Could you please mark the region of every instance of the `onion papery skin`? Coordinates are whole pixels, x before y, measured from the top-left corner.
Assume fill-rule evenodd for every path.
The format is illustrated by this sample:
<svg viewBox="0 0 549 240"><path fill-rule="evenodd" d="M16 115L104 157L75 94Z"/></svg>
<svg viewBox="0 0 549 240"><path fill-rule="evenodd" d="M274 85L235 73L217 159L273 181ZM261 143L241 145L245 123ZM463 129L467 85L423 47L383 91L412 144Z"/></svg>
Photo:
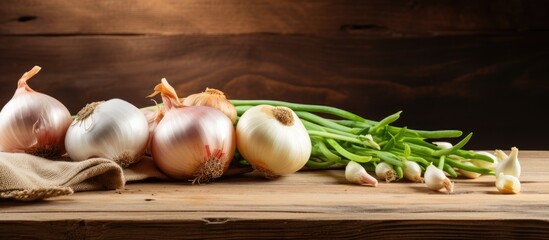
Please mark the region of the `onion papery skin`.
<svg viewBox="0 0 549 240"><path fill-rule="evenodd" d="M216 108L224 113L230 118L233 123L236 122L237 114L236 108L228 101L225 95L222 91L215 89L207 88L204 92L193 94L183 99L183 105L188 106L206 106Z"/></svg>
<svg viewBox="0 0 549 240"><path fill-rule="evenodd" d="M206 182L222 176L227 170L234 155L236 144L235 132L232 121L222 112L214 108L201 106L192 106L188 107L176 108L169 109L155 129L152 137L151 146L151 150L153 158L158 167L166 174L172 178L180 180L194 180L198 182Z"/></svg>
<svg viewBox="0 0 549 240"><path fill-rule="evenodd" d="M83 119L75 119L69 128L65 140L65 144L67 152L70 158L75 161L80 161L95 157L107 158L116 162L124 168L140 160L145 150L149 136L148 123L143 113L135 106L121 99L112 99L101 103L96 106L91 114Z"/></svg>

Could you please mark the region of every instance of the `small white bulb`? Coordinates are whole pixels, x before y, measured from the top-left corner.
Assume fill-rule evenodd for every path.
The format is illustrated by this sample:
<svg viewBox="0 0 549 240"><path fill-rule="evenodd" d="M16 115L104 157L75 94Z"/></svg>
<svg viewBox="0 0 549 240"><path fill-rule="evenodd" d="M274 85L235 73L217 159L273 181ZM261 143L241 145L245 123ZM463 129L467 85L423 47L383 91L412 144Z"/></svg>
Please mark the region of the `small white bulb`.
<svg viewBox="0 0 549 240"><path fill-rule="evenodd" d="M411 161L405 161L405 168L403 169L404 177L409 180L417 183L418 182L422 182L423 180L423 178L421 176L421 169L418 163Z"/></svg>
<svg viewBox="0 0 549 240"><path fill-rule="evenodd" d="M511 175L517 178L520 178L521 172L521 166L519 162L518 155L518 148L514 147L513 147L509 156L508 156L500 162L499 163L496 168L495 172L496 176L499 176L501 172L505 175Z"/></svg>
<svg viewBox="0 0 549 240"><path fill-rule="evenodd" d="M448 193L452 193L453 191L453 184L444 173L442 170L436 167L431 164L427 168L424 175L424 179L425 183L429 189L433 190L438 191L442 189L446 189Z"/></svg>
<svg viewBox="0 0 549 240"><path fill-rule="evenodd" d="M447 149L453 147L453 145L451 143L447 142L433 142L433 144L434 144L440 148L443 149Z"/></svg>
<svg viewBox="0 0 549 240"><path fill-rule="evenodd" d="M496 183L496 187L500 193L512 194L516 194L520 192L521 190L521 184L518 178L514 176L510 175L505 175L501 173L497 176Z"/></svg>
<svg viewBox="0 0 549 240"><path fill-rule="evenodd" d="M345 169L345 175L346 179L350 182L355 183L362 185L370 185L376 187L378 183L377 179L368 174L362 165L352 161L350 161L347 165Z"/></svg>
<svg viewBox="0 0 549 240"><path fill-rule="evenodd" d="M395 171L392 166L384 162L378 163L375 169L376 176L380 179L387 181L385 182L390 182L396 180L396 177L397 175Z"/></svg>

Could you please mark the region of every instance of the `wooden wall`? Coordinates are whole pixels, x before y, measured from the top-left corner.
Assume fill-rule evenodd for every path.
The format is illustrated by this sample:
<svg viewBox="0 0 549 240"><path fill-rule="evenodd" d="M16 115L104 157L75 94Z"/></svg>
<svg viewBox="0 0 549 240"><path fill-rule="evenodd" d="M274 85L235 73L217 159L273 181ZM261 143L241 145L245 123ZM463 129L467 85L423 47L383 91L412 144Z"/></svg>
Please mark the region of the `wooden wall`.
<svg viewBox="0 0 549 240"><path fill-rule="evenodd" d="M47 0L2 0L0 6L0 105L4 105L12 96L20 75L35 65L43 66L42 72L28 83L35 89L61 100L73 114L89 102L117 97L131 102L140 107L152 104L146 97L162 77L166 77L182 96L201 91L206 87L221 88L230 98L247 99L273 99L338 106L372 119L379 119L398 110L404 110L402 117L396 124L421 129L458 129L475 132L467 149L509 149L512 145L524 149L549 149L549 132L546 101L549 91L549 3L541 1L427 0L394 1L378 0L139 0Z"/></svg>

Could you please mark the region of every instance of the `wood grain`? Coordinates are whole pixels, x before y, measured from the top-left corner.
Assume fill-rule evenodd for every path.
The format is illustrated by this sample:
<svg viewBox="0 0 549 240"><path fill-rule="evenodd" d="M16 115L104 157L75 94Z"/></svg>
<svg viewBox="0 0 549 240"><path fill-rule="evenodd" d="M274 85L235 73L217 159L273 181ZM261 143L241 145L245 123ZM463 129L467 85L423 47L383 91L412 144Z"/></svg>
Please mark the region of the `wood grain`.
<svg viewBox="0 0 549 240"><path fill-rule="evenodd" d="M116 97L124 99L140 107L151 105L151 101L145 98L162 77L166 77L176 88L180 96L202 91L207 87L222 89L232 99L273 99L336 106L355 112L367 118L376 120L400 110L404 112L397 125L423 129L458 129L476 132L468 148L484 149L509 148L515 145L529 149L544 149L548 147L543 140L549 133L546 127L525 132L526 126L543 126L546 121L538 110L545 108L544 100L549 89L546 83L549 64L549 33L530 33L521 35L511 34L450 36L388 39L354 35L350 36L247 35L225 36L136 36L0 37L0 69L0 105L4 105L13 95L18 78L35 64L43 67L42 72L29 82L31 87L59 99L74 114L87 103Z"/></svg>
<svg viewBox="0 0 549 240"><path fill-rule="evenodd" d="M529 0L499 1L482 1L468 0L462 1L400 0L394 1L372 0L365 1L347 0L342 1L336 0L235 0L213 1L190 0L174 1L169 0L153 1L141 0L105 1L83 0L78 2L57 0L44 1L34 0L9 0L0 2L0 34L42 34L49 35L78 34L114 34L207 35L261 33L292 34L327 34L357 32L364 34L394 36L422 34L435 35L452 33L518 31L549 29L549 15L546 10L549 4L539 1Z"/></svg>
<svg viewBox="0 0 549 240"><path fill-rule="evenodd" d="M124 190L88 192L32 203L6 201L0 202L0 238L7 239L14 237L37 237L51 239L143 239L161 237L168 239L180 238L195 239L288 238L307 239L360 238L409 239L443 238L456 239L503 239L544 238L549 232L549 165L544 164L549 156L547 151L522 151L519 156L524 169L521 179L523 191L517 195L498 194L495 188L493 176L484 176L478 179L455 179L456 192L452 194L439 193L427 190L423 184L406 182L382 183L376 188L346 184L342 170L316 171L305 171L274 180L265 180L252 174L229 177L207 185L192 185L188 183L168 183L156 182L129 184Z"/></svg>

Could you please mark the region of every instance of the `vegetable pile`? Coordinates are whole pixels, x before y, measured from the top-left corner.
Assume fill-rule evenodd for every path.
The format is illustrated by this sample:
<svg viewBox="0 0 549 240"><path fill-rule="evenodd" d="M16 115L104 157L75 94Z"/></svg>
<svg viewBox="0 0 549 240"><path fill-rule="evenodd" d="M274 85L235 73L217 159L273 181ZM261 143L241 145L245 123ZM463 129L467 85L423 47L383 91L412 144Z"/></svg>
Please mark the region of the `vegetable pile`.
<svg viewBox="0 0 549 240"><path fill-rule="evenodd" d="M121 99L113 99L103 102L91 103L84 107L71 122L70 114L63 104L51 97L34 91L25 83L41 69L37 66L21 77L16 92L0 113L0 151L13 152L24 152L49 158L54 158L66 153L74 162L96 157L110 158L125 168L139 160L144 153L151 155L159 169L174 179L189 180L199 183L211 181L222 176L232 163L252 166L255 171L268 178L274 178L301 170L305 166L314 169L344 168L348 182L377 187L379 180L389 182L404 179L414 182L424 182L429 189L451 193L455 186L449 178L463 177L476 178L484 174L496 176L495 186L502 193L520 193L520 166L517 148L513 148L509 156L499 149L492 153L474 151L463 149L473 134L467 134L454 145L440 140L461 138L463 133L458 130L445 130L427 131L395 126L402 112L393 114L379 121L369 120L350 112L330 106L313 105L270 100L228 100L221 91L212 88L180 99L172 86L164 78L155 88L150 97L161 94L163 103L141 109Z"/></svg>

